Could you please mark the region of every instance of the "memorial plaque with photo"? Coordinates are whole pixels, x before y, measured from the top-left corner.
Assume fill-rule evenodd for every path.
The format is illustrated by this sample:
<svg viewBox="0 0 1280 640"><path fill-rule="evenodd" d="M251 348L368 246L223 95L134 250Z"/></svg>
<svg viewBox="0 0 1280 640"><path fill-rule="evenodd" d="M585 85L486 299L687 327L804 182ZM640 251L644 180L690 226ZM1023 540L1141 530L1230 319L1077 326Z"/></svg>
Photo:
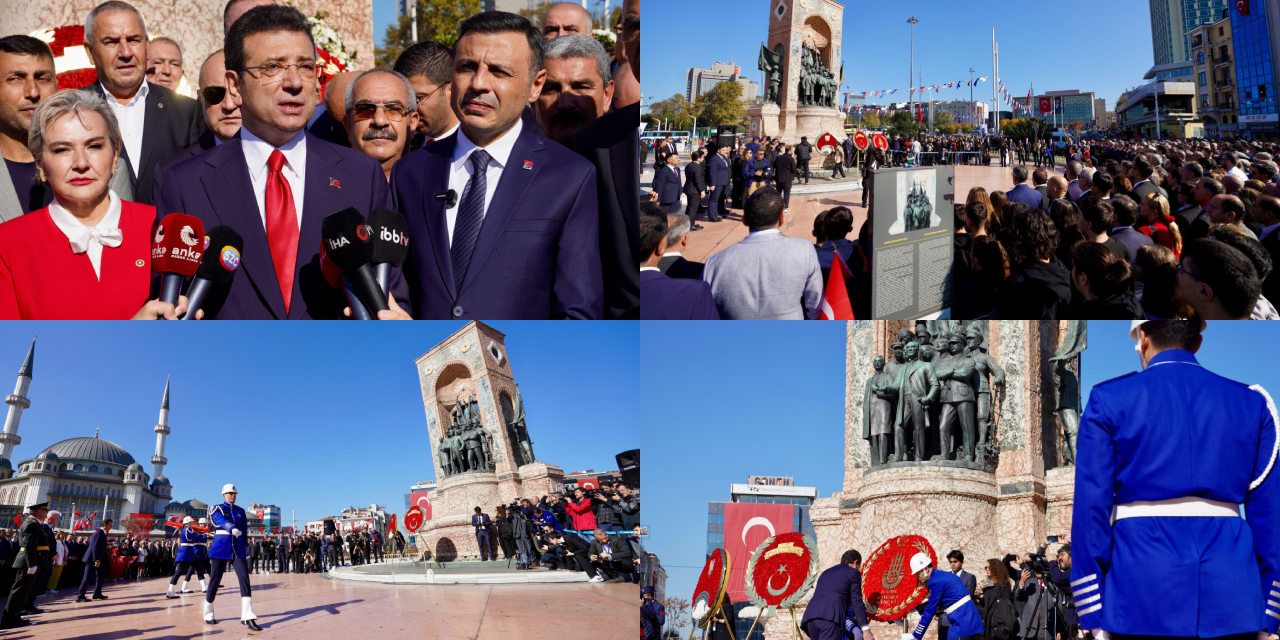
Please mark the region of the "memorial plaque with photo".
<svg viewBox="0 0 1280 640"><path fill-rule="evenodd" d="M874 319L889 320L911 319L938 313L950 304L951 272L954 248L954 167L937 167L878 170L874 175L872 266L873 272L872 313Z"/></svg>

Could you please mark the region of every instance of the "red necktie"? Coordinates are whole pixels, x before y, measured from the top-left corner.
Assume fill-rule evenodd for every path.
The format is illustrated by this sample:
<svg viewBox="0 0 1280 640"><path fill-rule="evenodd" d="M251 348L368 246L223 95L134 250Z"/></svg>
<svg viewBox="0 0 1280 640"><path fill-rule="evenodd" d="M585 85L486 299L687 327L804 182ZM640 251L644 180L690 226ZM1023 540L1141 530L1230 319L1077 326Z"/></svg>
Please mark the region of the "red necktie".
<svg viewBox="0 0 1280 640"><path fill-rule="evenodd" d="M290 306L296 259L299 230L298 223L290 186L281 171L286 159L279 150L274 150L268 160L268 173L265 192L265 210L267 236L271 254L287 314Z"/></svg>

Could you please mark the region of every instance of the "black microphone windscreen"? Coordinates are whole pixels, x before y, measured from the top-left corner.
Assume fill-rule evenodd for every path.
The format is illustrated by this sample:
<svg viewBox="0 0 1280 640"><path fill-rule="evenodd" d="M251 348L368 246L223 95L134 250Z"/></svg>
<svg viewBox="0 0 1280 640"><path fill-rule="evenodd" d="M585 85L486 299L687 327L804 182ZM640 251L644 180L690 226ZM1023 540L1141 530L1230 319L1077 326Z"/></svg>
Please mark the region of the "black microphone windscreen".
<svg viewBox="0 0 1280 640"><path fill-rule="evenodd" d="M372 262L390 264L396 267L400 267L407 257L409 248L409 239L407 235L407 222L405 216L399 212L380 208L375 210L368 216L368 223L372 228L373 232L374 248Z"/></svg>
<svg viewBox="0 0 1280 640"><path fill-rule="evenodd" d="M322 227L322 240L325 244L329 259L343 271L351 271L370 262L373 256L373 232L363 216L354 208L349 207L323 218Z"/></svg>
<svg viewBox="0 0 1280 640"><path fill-rule="evenodd" d="M240 262L244 244L242 236L229 226L219 224L208 232L208 244L195 276L204 278L216 284L225 286L231 282Z"/></svg>

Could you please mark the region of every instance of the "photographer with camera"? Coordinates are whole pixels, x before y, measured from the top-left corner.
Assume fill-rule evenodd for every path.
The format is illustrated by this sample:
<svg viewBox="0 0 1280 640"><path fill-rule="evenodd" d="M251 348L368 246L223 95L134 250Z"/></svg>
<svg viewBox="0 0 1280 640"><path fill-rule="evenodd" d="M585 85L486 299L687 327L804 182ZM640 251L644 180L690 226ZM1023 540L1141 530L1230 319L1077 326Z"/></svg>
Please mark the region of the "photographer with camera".
<svg viewBox="0 0 1280 640"><path fill-rule="evenodd" d="M544 525L544 532L539 540L537 549L540 554L540 564L549 570L556 570L569 571L561 566L562 558L567 552L563 545L562 535L553 530L547 532Z"/></svg>
<svg viewBox="0 0 1280 640"><path fill-rule="evenodd" d="M597 526L595 514L592 508L592 500L590 496L595 494L595 490L587 490L580 487L574 489L574 498L563 497L564 507L569 518L573 530L583 532L595 530Z"/></svg>
<svg viewBox="0 0 1280 640"><path fill-rule="evenodd" d="M614 489L611 481L602 479L600 483L601 489L592 496L597 528L613 532L622 531L622 521L616 509L616 503L622 498Z"/></svg>
<svg viewBox="0 0 1280 640"><path fill-rule="evenodd" d="M1049 577L1050 566L1042 552L1025 553L1021 558L1019 578L1015 593L1015 599L1020 603L1022 610L1019 618L1020 626L1019 638L1045 640L1056 640L1057 634L1063 631L1062 617L1060 613L1059 590Z"/></svg>
<svg viewBox="0 0 1280 640"><path fill-rule="evenodd" d="M590 544L580 536L572 532L555 530L545 524L542 529L549 535L553 532L559 535L560 543L565 551L564 556L564 562L566 569L573 571L583 571L590 577L590 582L603 582L604 580L597 572L590 559Z"/></svg>
<svg viewBox="0 0 1280 640"><path fill-rule="evenodd" d="M513 517L505 506L499 505L495 507L495 522L499 546L502 550L505 560L510 560L515 554L515 546L514 527L512 523Z"/></svg>
<svg viewBox="0 0 1280 640"><path fill-rule="evenodd" d="M1056 560L1048 562L1049 571L1048 578L1057 587L1059 594L1059 610L1061 614L1063 639L1068 640L1078 636L1079 622L1072 590L1070 575L1071 565L1071 547L1069 543L1063 543L1056 551ZM1040 546L1040 553L1044 553L1051 543L1058 542L1057 538L1050 538L1045 540Z"/></svg>
<svg viewBox="0 0 1280 640"><path fill-rule="evenodd" d="M594 534L594 539L589 548L589 556L594 566L607 578L606 583L632 582L633 573L639 570L640 560L634 556L630 544L619 536L610 534L602 529L597 529Z"/></svg>
<svg viewBox="0 0 1280 640"><path fill-rule="evenodd" d="M633 531L640 522L640 496L625 484L619 483L616 488L614 503L616 510L620 516L624 530Z"/></svg>

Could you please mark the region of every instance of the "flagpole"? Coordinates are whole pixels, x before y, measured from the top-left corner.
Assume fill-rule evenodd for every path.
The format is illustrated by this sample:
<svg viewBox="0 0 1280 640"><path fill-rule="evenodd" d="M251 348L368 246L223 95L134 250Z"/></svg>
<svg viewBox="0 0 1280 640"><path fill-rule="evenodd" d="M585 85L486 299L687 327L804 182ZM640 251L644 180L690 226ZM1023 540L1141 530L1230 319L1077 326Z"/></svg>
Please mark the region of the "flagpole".
<svg viewBox="0 0 1280 640"><path fill-rule="evenodd" d="M1000 137L1000 130L999 123L1000 119L998 95L998 89L1000 82L998 68L998 47L995 39L994 28L992 28L992 47L994 80L993 85L993 128L996 136Z"/></svg>

